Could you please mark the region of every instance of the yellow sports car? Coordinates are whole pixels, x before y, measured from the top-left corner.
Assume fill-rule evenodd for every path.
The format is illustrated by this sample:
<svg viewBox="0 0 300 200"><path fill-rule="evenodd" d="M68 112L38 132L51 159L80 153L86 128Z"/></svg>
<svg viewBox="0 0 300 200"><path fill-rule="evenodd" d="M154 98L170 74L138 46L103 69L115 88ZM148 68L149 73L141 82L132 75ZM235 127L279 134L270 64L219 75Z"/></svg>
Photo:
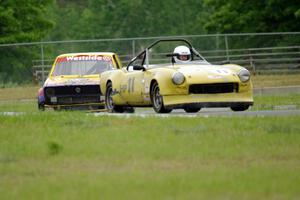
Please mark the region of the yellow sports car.
<svg viewBox="0 0 300 200"><path fill-rule="evenodd" d="M181 39L171 39L169 40L159 40L153 43L131 60L127 66L121 69L108 71L101 74L100 86L103 94L105 94L105 100L106 108L111 112L123 112L125 107L148 107L152 106L157 113L168 113L175 109L183 109L187 112L197 112L204 107L229 107L234 111L243 111L249 108L253 104L252 85L250 78L250 74L248 70L240 66L232 64L218 65L209 64L192 46L187 40ZM163 50L168 53L159 53L159 50ZM165 47L160 44L169 43ZM173 45L171 51L169 48Z"/></svg>
<svg viewBox="0 0 300 200"><path fill-rule="evenodd" d="M96 52L94 53L73 53L60 55L56 58L48 77L42 88L39 89L38 96L38 109L43 110L47 107L58 109L95 109L104 108L104 95L101 93L99 85L100 79L100 74L107 70L118 69L122 66L118 57L115 53L105 52Z"/></svg>

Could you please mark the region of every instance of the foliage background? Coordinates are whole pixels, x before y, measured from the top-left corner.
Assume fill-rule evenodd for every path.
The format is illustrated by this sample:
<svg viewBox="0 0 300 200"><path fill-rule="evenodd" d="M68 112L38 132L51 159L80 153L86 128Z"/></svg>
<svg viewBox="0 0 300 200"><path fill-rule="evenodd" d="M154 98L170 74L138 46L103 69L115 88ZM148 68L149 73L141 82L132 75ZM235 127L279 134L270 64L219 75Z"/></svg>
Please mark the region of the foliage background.
<svg viewBox="0 0 300 200"><path fill-rule="evenodd" d="M116 38L158 36L181 35L212 33L272 32L300 31L300 0L291 0L287 2L283 0L264 0L260 1L240 0L188 0L184 1L164 0L86 0L17 0L0 0L0 44L22 42L49 41L83 39ZM18 47L0 48L0 82L25 82L30 80L21 77L30 77L33 57L38 57L39 47L26 48ZM242 46L253 41L240 40L236 46ZM80 51L80 47L74 47L71 51ZM282 40L276 40L274 46ZM258 44L262 41L254 39Z"/></svg>

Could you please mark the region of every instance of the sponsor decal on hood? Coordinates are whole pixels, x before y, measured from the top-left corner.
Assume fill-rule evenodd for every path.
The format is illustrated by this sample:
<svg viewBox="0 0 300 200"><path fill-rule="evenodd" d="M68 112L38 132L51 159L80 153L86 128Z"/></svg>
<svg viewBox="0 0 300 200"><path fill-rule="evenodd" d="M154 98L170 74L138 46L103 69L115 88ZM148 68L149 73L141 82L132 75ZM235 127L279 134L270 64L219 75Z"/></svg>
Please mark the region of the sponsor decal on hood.
<svg viewBox="0 0 300 200"><path fill-rule="evenodd" d="M180 72L186 75L191 75L199 73L207 74L215 76L225 76L233 74L232 70L223 67L215 66L209 65L211 66L187 66L181 67L177 70Z"/></svg>

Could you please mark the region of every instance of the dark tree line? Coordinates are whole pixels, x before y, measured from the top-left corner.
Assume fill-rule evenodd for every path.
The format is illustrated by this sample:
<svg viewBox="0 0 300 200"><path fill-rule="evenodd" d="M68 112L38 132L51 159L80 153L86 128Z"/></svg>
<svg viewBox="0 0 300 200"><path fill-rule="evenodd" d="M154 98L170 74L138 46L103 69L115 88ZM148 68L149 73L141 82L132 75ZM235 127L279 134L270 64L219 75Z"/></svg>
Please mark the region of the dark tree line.
<svg viewBox="0 0 300 200"><path fill-rule="evenodd" d="M263 0L259 1L255 0L188 0L184 1L164 0L62 0L0 0L0 44L8 43L59 40L108 38L140 37L155 36L182 35L212 33L270 32L300 31L300 0ZM37 48L14 47L6 48L0 47L0 82L15 81L24 81L24 74L31 74L31 59L41 51Z"/></svg>
<svg viewBox="0 0 300 200"><path fill-rule="evenodd" d="M27 42L45 40L57 40L76 39L130 37L156 36L167 35L179 35L213 33L269 32L300 31L300 0L294 0L287 1L283 0L263 0L259 1L247 0L189 0L183 1L163 0L87 0L6 0L0 0L0 43Z"/></svg>

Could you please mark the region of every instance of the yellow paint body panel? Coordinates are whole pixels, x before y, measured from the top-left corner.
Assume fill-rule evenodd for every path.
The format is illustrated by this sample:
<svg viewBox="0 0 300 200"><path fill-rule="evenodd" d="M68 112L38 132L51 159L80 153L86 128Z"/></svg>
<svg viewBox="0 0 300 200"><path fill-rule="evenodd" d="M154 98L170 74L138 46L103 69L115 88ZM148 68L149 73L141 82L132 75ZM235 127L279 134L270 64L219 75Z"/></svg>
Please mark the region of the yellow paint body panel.
<svg viewBox="0 0 300 200"><path fill-rule="evenodd" d="M116 105L143 106L151 106L152 104L150 98L151 85L154 81L158 83L161 95L163 96L164 106L173 106L194 103L206 103L207 106L210 103L216 103L221 102L226 103L243 102L251 104L253 103L252 84L250 80L245 83L241 82L237 74L243 68L240 66L231 64L229 65L193 64L179 64L177 65L163 64L150 66L145 71L139 70L128 71L124 68L119 70L114 70L102 73L100 83L101 91L105 93L107 83L111 81L114 93L113 100ZM238 92L210 94L189 94L189 86L195 84L217 84L220 83L234 83L238 85ZM175 85L172 80L172 75L177 72L182 73L185 77L185 81L180 85Z"/></svg>
<svg viewBox="0 0 300 200"><path fill-rule="evenodd" d="M173 95L163 96L164 100L164 105L168 106L171 105L175 105L187 103L203 103L214 102L218 103L225 102L245 102L245 103L249 102L253 102L252 94L251 92L247 92L245 93L236 93L216 94L199 94L179 95Z"/></svg>
<svg viewBox="0 0 300 200"><path fill-rule="evenodd" d="M62 62L61 59L67 60L65 59L69 58L73 58L75 62L79 58L84 58L83 62L84 61L88 61L92 60L93 61L99 56L103 58L107 58L112 61L113 69L117 69L121 68L122 64L121 64L120 60L116 54L111 52L88 52L84 53L71 53L59 55L55 60L53 64L48 77L43 86L40 90L49 87L53 88L78 86L78 87L90 85L99 85L101 76L101 73L97 73L85 75L76 74L72 75L55 75L54 72L56 66L58 62ZM45 101L45 107L61 108L71 106L73 107L78 106L83 106L104 105L104 96L102 99L100 96L100 102L89 102L88 100L84 100L84 102L78 102L66 103L62 104L58 103L53 104L49 102ZM73 97L74 99L74 95L65 94L61 94L56 98L69 98L71 101ZM100 95L100 91L99 93L98 95Z"/></svg>

